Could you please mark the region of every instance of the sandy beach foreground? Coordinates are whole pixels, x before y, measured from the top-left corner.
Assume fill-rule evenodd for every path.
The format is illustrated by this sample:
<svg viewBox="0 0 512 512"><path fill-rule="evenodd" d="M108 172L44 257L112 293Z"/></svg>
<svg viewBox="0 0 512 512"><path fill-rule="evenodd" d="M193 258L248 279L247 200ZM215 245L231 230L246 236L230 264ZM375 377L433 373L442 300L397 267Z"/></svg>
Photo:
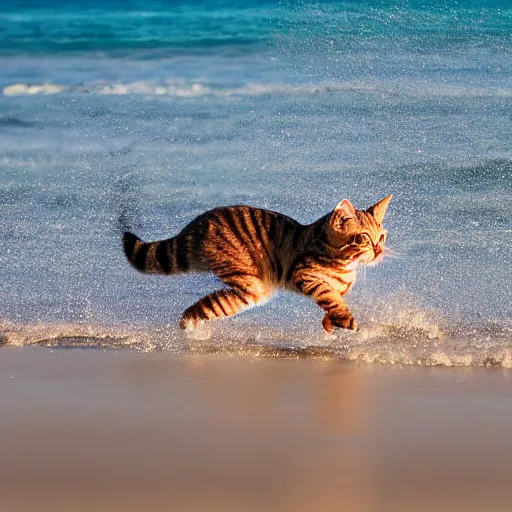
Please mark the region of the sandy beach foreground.
<svg viewBox="0 0 512 512"><path fill-rule="evenodd" d="M355 365L333 360L249 358L112 351L56 350L6 347L0 350L0 511L232 511L273 510L316 511L503 511L512 510L512 371L492 369L401 368L377 365Z"/></svg>

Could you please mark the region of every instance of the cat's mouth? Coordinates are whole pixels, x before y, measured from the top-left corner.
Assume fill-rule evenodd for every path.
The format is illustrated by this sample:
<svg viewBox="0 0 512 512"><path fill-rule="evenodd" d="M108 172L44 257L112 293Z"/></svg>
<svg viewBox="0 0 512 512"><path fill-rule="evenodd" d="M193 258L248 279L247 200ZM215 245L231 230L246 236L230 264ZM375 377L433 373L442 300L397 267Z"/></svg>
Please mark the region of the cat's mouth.
<svg viewBox="0 0 512 512"><path fill-rule="evenodd" d="M374 247L373 251L374 255L373 259L369 262L366 264L369 266L375 266L382 262L384 258L385 254L383 249L379 247Z"/></svg>
<svg viewBox="0 0 512 512"><path fill-rule="evenodd" d="M348 269L355 269L360 263L369 266L374 266L382 262L384 258L384 250L379 247L373 247L373 250L366 251L359 256L354 259L352 263L351 262Z"/></svg>
<svg viewBox="0 0 512 512"><path fill-rule="evenodd" d="M372 250L367 250L358 255L354 257L348 265L346 265L346 269L350 271L356 270L359 264L363 264L367 266L374 266L382 262L385 256L384 249L378 246L374 246Z"/></svg>

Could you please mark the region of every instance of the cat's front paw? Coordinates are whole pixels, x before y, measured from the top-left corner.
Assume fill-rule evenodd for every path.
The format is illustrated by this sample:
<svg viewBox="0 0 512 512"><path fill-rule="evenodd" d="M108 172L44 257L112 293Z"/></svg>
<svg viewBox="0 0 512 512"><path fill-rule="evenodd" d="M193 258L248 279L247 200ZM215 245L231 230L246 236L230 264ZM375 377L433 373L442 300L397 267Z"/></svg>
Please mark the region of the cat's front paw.
<svg viewBox="0 0 512 512"><path fill-rule="evenodd" d="M350 312L341 313L337 313L333 312L333 313L326 314L322 322L322 326L328 333L332 333L335 327L358 331L358 326L354 318Z"/></svg>

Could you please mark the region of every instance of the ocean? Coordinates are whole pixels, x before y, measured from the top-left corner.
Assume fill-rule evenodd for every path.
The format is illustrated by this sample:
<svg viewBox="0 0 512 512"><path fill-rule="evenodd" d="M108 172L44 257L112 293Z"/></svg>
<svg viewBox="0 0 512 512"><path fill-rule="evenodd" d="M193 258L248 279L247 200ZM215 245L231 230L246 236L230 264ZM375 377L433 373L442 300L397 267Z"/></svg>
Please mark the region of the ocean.
<svg viewBox="0 0 512 512"><path fill-rule="evenodd" d="M346 1L342 2L206 1L69 1L11 0L0 4L0 310L0 344L225 354L277 357L315 357L406 365L479 366L512 367L512 8L509 1ZM198 214L217 205L244 204L275 210L308 224L328 212L344 197L363 209L389 194L394 194L384 223L389 232L388 246L398 254L375 268L361 269L356 285L346 299L362 330L324 335L321 309L304 297L283 292L267 304L187 337L177 326L182 310L219 285L212 276L198 274L171 278L138 274L128 265L121 247L122 223L147 240L171 237Z"/></svg>

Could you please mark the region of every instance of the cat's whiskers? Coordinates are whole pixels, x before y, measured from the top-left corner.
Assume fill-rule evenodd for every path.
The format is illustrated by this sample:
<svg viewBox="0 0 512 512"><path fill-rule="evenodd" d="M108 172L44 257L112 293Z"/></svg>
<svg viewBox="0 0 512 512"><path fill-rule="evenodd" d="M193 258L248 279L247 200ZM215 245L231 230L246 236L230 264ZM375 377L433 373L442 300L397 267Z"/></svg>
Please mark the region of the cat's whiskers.
<svg viewBox="0 0 512 512"><path fill-rule="evenodd" d="M394 258L399 258L404 254L393 250L386 247L384 247L384 255L385 257Z"/></svg>

